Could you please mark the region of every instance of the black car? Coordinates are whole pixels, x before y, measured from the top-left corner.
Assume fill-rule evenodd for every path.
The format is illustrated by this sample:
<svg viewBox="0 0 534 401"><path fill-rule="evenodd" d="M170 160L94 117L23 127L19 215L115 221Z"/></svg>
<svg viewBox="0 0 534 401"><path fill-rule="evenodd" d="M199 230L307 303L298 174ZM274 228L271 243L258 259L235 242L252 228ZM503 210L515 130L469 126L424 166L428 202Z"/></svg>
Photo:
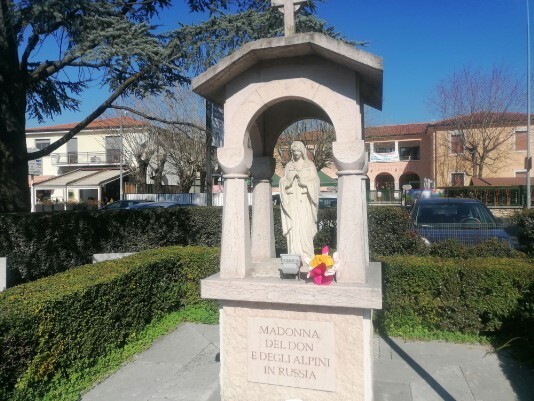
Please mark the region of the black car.
<svg viewBox="0 0 534 401"><path fill-rule="evenodd" d="M184 207L188 207L197 206L194 204L185 204L177 202L171 201L161 201L159 202L148 202L138 203L129 207L128 209L136 209L159 208L165 208Z"/></svg>
<svg viewBox="0 0 534 401"><path fill-rule="evenodd" d="M512 242L510 237L488 208L481 202L475 199L455 198L434 198L430 199L419 199L415 204L410 215L416 231L428 244L454 238L466 245L474 245L493 238L505 241L511 246Z"/></svg>
<svg viewBox="0 0 534 401"><path fill-rule="evenodd" d="M144 202L143 200L119 200L105 205L100 208L100 210L111 210L126 209L132 206L133 205Z"/></svg>

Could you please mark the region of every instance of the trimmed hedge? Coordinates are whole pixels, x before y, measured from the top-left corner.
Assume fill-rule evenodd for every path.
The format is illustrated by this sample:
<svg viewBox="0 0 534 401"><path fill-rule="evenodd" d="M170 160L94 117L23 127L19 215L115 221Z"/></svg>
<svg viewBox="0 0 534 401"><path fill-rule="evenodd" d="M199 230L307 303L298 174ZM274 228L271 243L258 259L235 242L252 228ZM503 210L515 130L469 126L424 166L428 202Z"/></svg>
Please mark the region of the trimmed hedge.
<svg viewBox="0 0 534 401"><path fill-rule="evenodd" d="M424 254L428 251L425 245L419 236L413 231L408 230L410 223L409 215L405 208L394 207L372 206L368 208L369 242L369 248L371 259L376 259L379 255L386 256L395 255Z"/></svg>
<svg viewBox="0 0 534 401"><path fill-rule="evenodd" d="M219 270L219 250L195 247L173 247L143 252L123 259L77 267L63 273L12 288L0 294L0 400L29 400L36 399L45 392L49 384L63 375L72 367L90 367L97 358L122 345L154 319L200 299L199 280L212 274Z"/></svg>
<svg viewBox="0 0 534 401"><path fill-rule="evenodd" d="M521 248L528 254L534 256L534 209L526 209L521 212L517 213L513 218L514 222L517 224L519 229L518 238Z"/></svg>
<svg viewBox="0 0 534 401"><path fill-rule="evenodd" d="M14 275L15 283L27 282L48 276L90 262L93 254L113 252L134 252L170 245L220 246L222 207L192 207L185 208L103 211L79 211L56 213L0 214L0 256L7 256L10 268ZM417 252L421 245L414 235L406 232L408 217L403 209L391 207L369 207L369 228L370 248L373 255L386 255ZM335 208L319 209L318 224L320 229L315 239L316 248L326 245L336 249L337 212ZM286 251L286 242L282 233L279 207L274 207L275 242L278 254Z"/></svg>
<svg viewBox="0 0 534 401"><path fill-rule="evenodd" d="M430 331L434 330L475 334L496 334L503 331L512 333L516 336L526 335L534 341L534 263L528 259L491 258L447 259L430 257L397 256L382 258L384 273L384 305L379 320L380 325L391 335L399 335L399 332L415 332L420 329Z"/></svg>
<svg viewBox="0 0 534 401"><path fill-rule="evenodd" d="M39 213L27 214L0 214L0 256L6 256L16 283L26 282L45 277L90 262L93 253L124 252L133 252L172 245L213 247L220 246L222 207L193 207L187 208L104 211L83 211L46 214ZM368 210L369 245L371 257L374 261L379 255L422 255L431 254L444 257L468 257L474 254L472 249L451 241L428 248L416 233L409 230L409 217L406 210L396 207L371 206ZM336 249L337 208L319 209L318 222L319 231L313 241L318 250L325 245ZM273 212L277 255L286 251L286 241L282 234L280 211L279 207L275 207ZM477 255L516 256L495 242L488 244Z"/></svg>
<svg viewBox="0 0 534 401"><path fill-rule="evenodd" d="M194 245L211 247L220 245L221 209L216 207L210 208L198 208L184 208L145 210L95 211L80 211L44 214L38 213L0 215L0 256L7 256L10 269L14 274L17 283L30 281L64 271L70 268L91 262L93 253L133 252L166 246L177 245L185 246Z"/></svg>

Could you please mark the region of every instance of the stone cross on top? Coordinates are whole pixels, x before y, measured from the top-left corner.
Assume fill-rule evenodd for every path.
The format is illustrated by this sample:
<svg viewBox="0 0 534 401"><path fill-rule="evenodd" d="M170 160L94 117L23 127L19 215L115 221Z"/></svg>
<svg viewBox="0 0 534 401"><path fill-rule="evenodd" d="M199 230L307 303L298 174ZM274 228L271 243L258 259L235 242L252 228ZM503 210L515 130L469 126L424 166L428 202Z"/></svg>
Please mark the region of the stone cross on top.
<svg viewBox="0 0 534 401"><path fill-rule="evenodd" d="M284 32L285 36L287 36L295 34L295 13L299 11L301 5L307 2L307 0L271 0L271 6L279 9L284 15Z"/></svg>

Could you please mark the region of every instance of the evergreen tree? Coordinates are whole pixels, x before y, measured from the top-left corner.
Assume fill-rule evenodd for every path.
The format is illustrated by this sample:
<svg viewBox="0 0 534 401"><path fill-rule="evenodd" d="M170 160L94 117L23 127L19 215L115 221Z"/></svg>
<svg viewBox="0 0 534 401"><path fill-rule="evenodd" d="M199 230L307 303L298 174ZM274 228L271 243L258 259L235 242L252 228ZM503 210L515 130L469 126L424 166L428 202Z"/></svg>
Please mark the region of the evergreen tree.
<svg viewBox="0 0 534 401"><path fill-rule="evenodd" d="M189 81L189 75L198 73L247 41L282 34L282 15L271 8L269 0L186 0L191 11L208 13L207 21L193 26L181 25L174 32L160 33L152 23L157 13L171 6L171 0L0 0L0 212L29 211L30 204L27 161L49 154L60 147L108 109L121 96L134 96L139 98L164 92L169 88ZM27 155L25 133L26 116L42 120L58 115L65 110L78 110L84 91L90 87L100 87L109 89L109 97L63 137L40 151ZM338 35L323 22L314 17L315 5L311 2L297 18L297 31L318 31L333 36ZM54 47L55 59L40 59L40 47Z"/></svg>

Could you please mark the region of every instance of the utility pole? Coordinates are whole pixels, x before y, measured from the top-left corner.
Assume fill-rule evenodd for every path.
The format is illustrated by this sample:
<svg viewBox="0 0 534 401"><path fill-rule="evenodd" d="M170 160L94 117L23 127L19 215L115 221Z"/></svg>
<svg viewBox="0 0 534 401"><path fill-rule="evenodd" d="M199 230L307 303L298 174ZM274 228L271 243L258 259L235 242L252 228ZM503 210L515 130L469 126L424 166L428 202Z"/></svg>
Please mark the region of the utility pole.
<svg viewBox="0 0 534 401"><path fill-rule="evenodd" d="M531 90L530 53L530 23L529 0L526 0L527 28L527 153L525 161L526 177L526 204L525 206L528 210L531 206L531 186L530 173L532 168L531 145L530 139L531 123Z"/></svg>
<svg viewBox="0 0 534 401"><path fill-rule="evenodd" d="M206 112L205 116L206 128L206 189L206 202L207 206L212 206L213 202L212 201L212 159L211 155L212 149L212 132L213 124L212 120L213 116L213 105L210 100L206 100Z"/></svg>
<svg viewBox="0 0 534 401"><path fill-rule="evenodd" d="M123 200L123 123L124 113L125 112L121 113L120 122L120 146L119 144L120 150L119 160L120 168L120 173L119 186L120 184L119 200Z"/></svg>

